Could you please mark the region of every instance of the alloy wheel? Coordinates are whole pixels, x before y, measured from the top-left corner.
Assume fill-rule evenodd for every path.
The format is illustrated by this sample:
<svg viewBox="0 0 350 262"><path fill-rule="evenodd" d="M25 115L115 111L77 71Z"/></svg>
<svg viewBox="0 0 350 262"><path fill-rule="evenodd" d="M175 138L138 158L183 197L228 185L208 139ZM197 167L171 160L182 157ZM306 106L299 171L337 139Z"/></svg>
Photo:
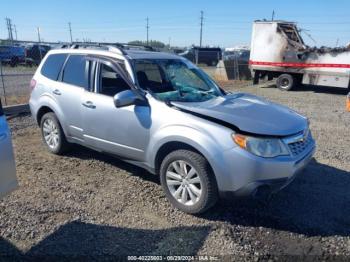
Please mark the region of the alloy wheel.
<svg viewBox="0 0 350 262"><path fill-rule="evenodd" d="M202 191L202 182L200 177L195 168L187 162L182 160L177 160L170 163L166 172L166 183L169 190L172 196L180 203L184 205L191 206L197 203L201 197Z"/></svg>
<svg viewBox="0 0 350 262"><path fill-rule="evenodd" d="M43 134L46 144L52 149L56 149L59 144L59 133L58 128L55 124L54 121L48 118L43 123Z"/></svg>

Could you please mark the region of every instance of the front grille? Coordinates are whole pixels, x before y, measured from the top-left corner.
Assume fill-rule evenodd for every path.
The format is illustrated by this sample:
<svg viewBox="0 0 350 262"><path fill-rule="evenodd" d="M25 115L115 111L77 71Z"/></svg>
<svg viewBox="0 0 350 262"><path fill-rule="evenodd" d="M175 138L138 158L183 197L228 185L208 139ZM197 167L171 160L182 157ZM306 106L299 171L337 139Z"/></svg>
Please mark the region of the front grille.
<svg viewBox="0 0 350 262"><path fill-rule="evenodd" d="M289 143L288 145L290 150L294 157L302 153L312 142L312 137L310 132L309 132L306 138L306 139L295 142Z"/></svg>

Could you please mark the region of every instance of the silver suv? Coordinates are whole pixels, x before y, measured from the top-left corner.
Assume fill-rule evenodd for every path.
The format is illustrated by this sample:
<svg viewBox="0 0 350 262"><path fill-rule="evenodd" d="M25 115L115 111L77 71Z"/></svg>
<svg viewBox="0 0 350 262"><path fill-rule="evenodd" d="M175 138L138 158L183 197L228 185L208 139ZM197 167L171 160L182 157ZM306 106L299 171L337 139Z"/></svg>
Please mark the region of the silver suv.
<svg viewBox="0 0 350 262"><path fill-rule="evenodd" d="M232 194L238 196L263 195L275 192L290 183L298 172L306 165L314 154L315 144L308 127L308 120L290 109L249 94L239 93L225 93L208 75L184 58L172 54L135 49L125 46L74 46L50 51L39 66L31 82L32 90L30 104L32 114L41 128L43 140L51 153L60 154L66 151L73 142L103 152L111 154L160 175L161 184L168 199L176 208L189 213L200 213L212 206L221 195Z"/></svg>

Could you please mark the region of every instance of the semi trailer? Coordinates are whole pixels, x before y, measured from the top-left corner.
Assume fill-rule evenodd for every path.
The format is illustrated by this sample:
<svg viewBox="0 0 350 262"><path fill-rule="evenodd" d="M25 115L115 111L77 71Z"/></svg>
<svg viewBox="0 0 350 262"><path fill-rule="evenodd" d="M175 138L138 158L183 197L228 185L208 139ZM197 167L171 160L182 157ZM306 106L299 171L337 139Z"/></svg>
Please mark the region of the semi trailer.
<svg viewBox="0 0 350 262"><path fill-rule="evenodd" d="M252 72L254 84L258 84L259 79L266 77L270 80L276 79L276 85L279 89L287 91L300 84L349 88L350 70L350 47L344 47L331 48L323 47L319 48L307 46L300 34L300 30L295 22L279 21L267 21L255 21L253 24L249 65Z"/></svg>

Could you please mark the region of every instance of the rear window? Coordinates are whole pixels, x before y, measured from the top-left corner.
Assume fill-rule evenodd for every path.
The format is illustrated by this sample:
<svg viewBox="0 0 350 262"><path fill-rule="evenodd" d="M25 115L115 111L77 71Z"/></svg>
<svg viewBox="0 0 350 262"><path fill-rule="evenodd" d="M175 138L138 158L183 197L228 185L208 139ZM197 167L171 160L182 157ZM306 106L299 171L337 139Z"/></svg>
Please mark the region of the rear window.
<svg viewBox="0 0 350 262"><path fill-rule="evenodd" d="M41 74L48 78L52 80L57 80L62 67L66 59L67 55L68 54L51 54L46 60L41 70Z"/></svg>
<svg viewBox="0 0 350 262"><path fill-rule="evenodd" d="M87 62L84 56L80 55L71 55L68 59L64 69L62 81L66 83L85 88L89 87L88 86L87 66Z"/></svg>

